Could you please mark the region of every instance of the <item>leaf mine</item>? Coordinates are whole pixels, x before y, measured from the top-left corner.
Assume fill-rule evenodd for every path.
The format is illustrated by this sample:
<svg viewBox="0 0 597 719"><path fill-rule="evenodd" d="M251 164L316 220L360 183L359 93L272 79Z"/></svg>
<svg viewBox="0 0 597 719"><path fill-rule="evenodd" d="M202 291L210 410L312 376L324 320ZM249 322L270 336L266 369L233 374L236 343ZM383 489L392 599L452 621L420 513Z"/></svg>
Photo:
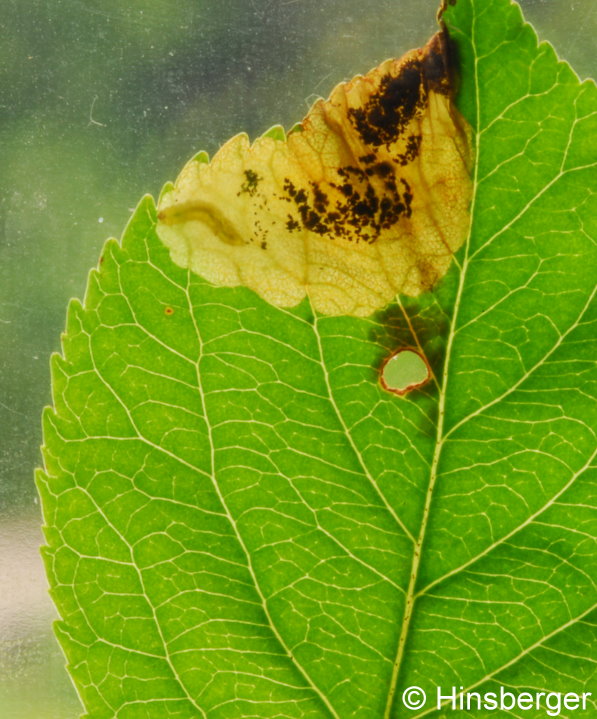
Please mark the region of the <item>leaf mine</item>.
<svg viewBox="0 0 597 719"><path fill-rule="evenodd" d="M296 306L307 294L315 310L324 314L366 316L388 304L399 292L413 297L429 289L447 272L452 256L465 239L469 221L471 148L470 128L453 104L453 86L447 38L439 31L423 49L412 50L399 59L387 60L369 73L337 86L328 100L318 100L300 125L285 137L278 127L250 144L245 133L231 138L208 164L203 154L187 163L171 191L164 193L159 206L158 234L179 266L187 267L216 285L249 287L274 306Z"/></svg>

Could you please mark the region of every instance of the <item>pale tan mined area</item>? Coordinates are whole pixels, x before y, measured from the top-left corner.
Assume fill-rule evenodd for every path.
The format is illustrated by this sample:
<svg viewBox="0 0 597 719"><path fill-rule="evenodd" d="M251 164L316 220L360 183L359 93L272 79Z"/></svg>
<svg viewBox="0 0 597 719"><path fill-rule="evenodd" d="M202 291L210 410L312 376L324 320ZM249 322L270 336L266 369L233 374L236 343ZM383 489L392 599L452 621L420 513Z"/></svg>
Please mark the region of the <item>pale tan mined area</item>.
<svg viewBox="0 0 597 719"><path fill-rule="evenodd" d="M411 51L398 60L388 60L366 75L337 86L327 101L317 101L299 128L284 138L280 129L257 140L252 146L244 133L229 140L209 163L196 159L186 164L172 191L165 193L159 205L158 235L170 250L172 259L217 285L250 287L274 306L296 306L308 293L314 309L324 314L365 316L386 305L398 293L415 296L431 288L447 271L452 256L465 239L469 222L471 149L469 127L455 107L444 35L437 33L424 49Z"/></svg>

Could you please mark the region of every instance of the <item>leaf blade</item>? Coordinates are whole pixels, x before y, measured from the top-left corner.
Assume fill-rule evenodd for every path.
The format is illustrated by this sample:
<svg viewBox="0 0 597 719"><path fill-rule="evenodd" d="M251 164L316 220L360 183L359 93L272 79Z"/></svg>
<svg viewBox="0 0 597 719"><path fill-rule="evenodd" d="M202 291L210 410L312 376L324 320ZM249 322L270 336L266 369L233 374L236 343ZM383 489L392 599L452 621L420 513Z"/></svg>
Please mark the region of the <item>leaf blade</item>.
<svg viewBox="0 0 597 719"><path fill-rule="evenodd" d="M58 630L90 716L328 717L404 716L398 701L403 687L418 683L432 693L438 683L475 687L563 680L549 653L560 658L570 645L579 656L579 687L589 679L590 656L581 636L592 628L590 473L590 383L593 315L583 314L589 281L591 198L585 189L595 174L587 161L595 87L582 85L522 26L517 9L500 0L482 4L460 0L445 16L460 44L464 66L482 71L489 96L479 96L476 211L470 249L436 294L402 302L371 319L315 317L306 302L290 312L273 308L243 289L214 288L172 264L154 232L155 209L149 198L137 209L120 246L108 243L100 271L91 275L84 307L71 305L62 359L53 361L55 411L45 416L46 474L38 479L47 525L46 565L63 618ZM551 153L568 180L568 195L541 170L514 200L505 200L504 178L518 177L520 138L505 152L506 124L519 121L517 113L535 118L526 140L536 132L570 138L568 152ZM529 88L541 91L557 110L563 98L577 97L578 119L553 127L527 110L536 93L514 100L495 91L488 64L507 72L509 43L531 56ZM404 402L381 391L376 378L381 362L402 342L423 347L443 390L429 386ZM561 278L566 303L550 309L551 324L537 321L552 277ZM538 259L512 256L522 233L540 229L532 244ZM573 243L563 258L551 234L553 225ZM547 227L540 216L558 200ZM481 348L490 347L496 376ZM555 76L562 86L544 93ZM562 220L561 197L570 199ZM469 96L464 76L463 111ZM576 272L581 255L588 270Z"/></svg>

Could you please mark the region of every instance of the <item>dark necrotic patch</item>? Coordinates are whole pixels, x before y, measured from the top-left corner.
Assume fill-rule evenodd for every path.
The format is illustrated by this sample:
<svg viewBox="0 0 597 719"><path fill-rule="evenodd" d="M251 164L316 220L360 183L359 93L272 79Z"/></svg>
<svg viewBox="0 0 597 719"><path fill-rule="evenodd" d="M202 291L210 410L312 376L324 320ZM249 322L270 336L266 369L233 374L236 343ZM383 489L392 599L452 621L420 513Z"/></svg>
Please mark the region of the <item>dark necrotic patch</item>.
<svg viewBox="0 0 597 719"><path fill-rule="evenodd" d="M295 204L299 216L297 219L290 214L286 226L291 231L301 226L306 229L321 235L329 234L330 229L325 220L326 210L329 204L327 195L322 191L317 183L310 182L312 191L309 195L305 189L297 190L292 182L287 177L282 185L286 194L285 199Z"/></svg>
<svg viewBox="0 0 597 719"><path fill-rule="evenodd" d="M410 135L407 139L405 152L399 153L396 157L396 161L402 166L414 161L418 157L420 148L421 140L422 139L420 135Z"/></svg>
<svg viewBox="0 0 597 719"><path fill-rule="evenodd" d="M251 197L253 197L257 190L259 182L263 179L254 171L250 169L244 170L245 181L241 184L241 188L237 194L238 197L242 194L247 194Z"/></svg>
<svg viewBox="0 0 597 719"><path fill-rule="evenodd" d="M423 55L422 62L422 71L423 79L427 88L442 94L449 94L452 86L450 69L451 64L450 59L454 52L454 49L448 37L443 33L437 33L429 44L427 52Z"/></svg>
<svg viewBox="0 0 597 719"><path fill-rule="evenodd" d="M374 167L375 174L376 174L380 177L386 177L392 174L392 166L388 161L383 161L378 163Z"/></svg>
<svg viewBox="0 0 597 719"><path fill-rule="evenodd" d="M311 181L308 190L298 190L288 178L284 183L285 199L295 206L295 212L288 214L286 226L289 231L307 230L332 239L339 238L351 241L372 243L376 241L382 231L391 228L404 216L411 217L412 190L404 179L396 180L392 172L392 165L388 162L374 162L372 155L368 160L372 163L365 168L350 166L341 167L337 171L339 182L330 182L329 187L339 191L340 198L331 202L323 184ZM382 178L383 182L373 183L368 177ZM336 193L332 196L338 198Z"/></svg>
<svg viewBox="0 0 597 719"><path fill-rule="evenodd" d="M426 94L421 82L421 61L413 60L404 66L398 76L385 75L381 80L378 91L372 94L363 108L349 108L348 113L350 121L365 143L374 147L389 145L402 135L406 126L417 112L421 110L426 100Z"/></svg>
<svg viewBox="0 0 597 719"><path fill-rule="evenodd" d="M289 231L293 231L301 229L300 228L300 224L293 216L289 214L287 219L286 226Z"/></svg>

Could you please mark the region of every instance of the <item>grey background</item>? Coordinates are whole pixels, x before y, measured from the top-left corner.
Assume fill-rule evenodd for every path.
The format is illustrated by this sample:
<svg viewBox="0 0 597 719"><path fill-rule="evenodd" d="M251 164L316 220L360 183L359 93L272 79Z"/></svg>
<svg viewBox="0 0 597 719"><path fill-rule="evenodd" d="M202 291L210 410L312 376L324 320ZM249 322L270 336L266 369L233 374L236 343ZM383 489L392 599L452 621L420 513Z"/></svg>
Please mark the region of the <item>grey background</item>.
<svg viewBox="0 0 597 719"><path fill-rule="evenodd" d="M202 0L0 0L0 505L0 714L3 719L54 719L79 716L79 707L51 633L52 610L38 556L40 518L32 476L39 459L41 409L50 399L48 358L58 348L69 297L83 297L88 269L95 265L105 238L119 235L142 193L157 194L166 180L174 179L186 160L202 148L212 154L228 137L244 129L254 138L276 122L288 127L302 118L317 95L326 96L335 84L424 42L434 30L437 0ZM597 19L594 0L525 0L520 3L542 39L550 40L582 77L595 74L594 53Z"/></svg>

